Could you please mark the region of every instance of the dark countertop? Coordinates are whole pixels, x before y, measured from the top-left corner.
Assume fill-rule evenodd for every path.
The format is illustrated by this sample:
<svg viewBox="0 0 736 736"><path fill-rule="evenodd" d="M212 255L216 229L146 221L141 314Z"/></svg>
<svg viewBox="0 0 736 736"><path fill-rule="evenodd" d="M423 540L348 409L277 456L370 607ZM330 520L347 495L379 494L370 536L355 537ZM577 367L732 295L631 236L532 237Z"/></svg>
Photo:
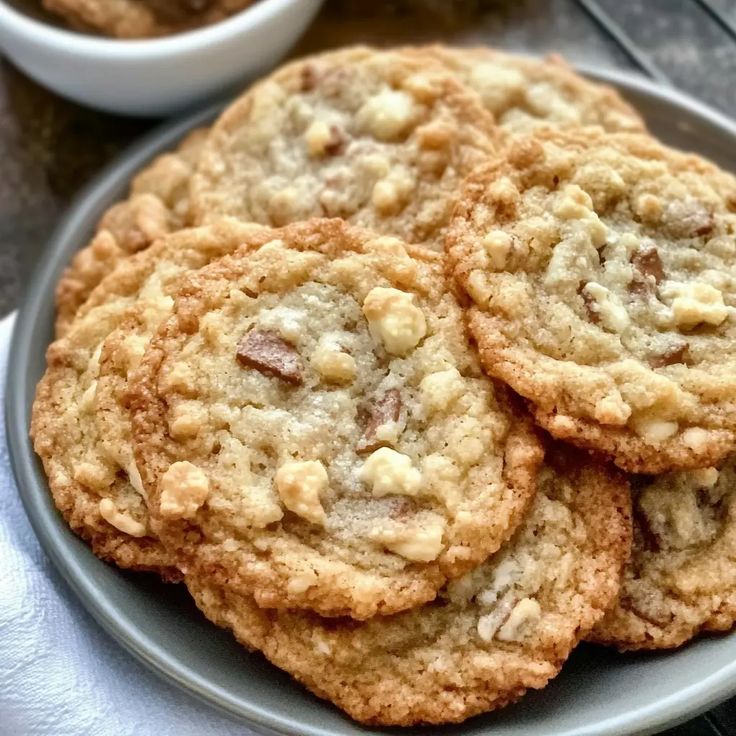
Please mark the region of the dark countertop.
<svg viewBox="0 0 736 736"><path fill-rule="evenodd" d="M736 0L371 0L327 0L322 12L293 53L298 54L356 42L387 45L441 40L450 43L488 45L535 53L558 51L572 61L636 71L669 83L736 117ZM0 188L0 315L17 307L31 269L51 231L80 188L111 158L158 121L119 118L86 109L62 99L35 84L5 61L0 59L0 157L4 162ZM668 733L672 736L706 736L736 734L736 699Z"/></svg>

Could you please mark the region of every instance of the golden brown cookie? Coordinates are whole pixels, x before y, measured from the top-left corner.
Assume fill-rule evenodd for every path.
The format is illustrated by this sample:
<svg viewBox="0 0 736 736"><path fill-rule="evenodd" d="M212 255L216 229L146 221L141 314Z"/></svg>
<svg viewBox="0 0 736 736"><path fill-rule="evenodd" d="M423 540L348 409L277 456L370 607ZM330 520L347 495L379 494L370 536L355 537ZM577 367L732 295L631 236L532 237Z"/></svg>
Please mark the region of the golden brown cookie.
<svg viewBox="0 0 736 736"><path fill-rule="evenodd" d="M55 503L73 530L91 543L94 553L123 567L159 570L166 578L176 577L175 560L162 548L150 527L143 488L133 459L127 405L127 375L135 368L151 333L169 312L173 303L170 294L186 269L197 268L240 247L247 239L255 245L270 239L267 229L228 221L208 228L182 231L123 261L97 287L66 334L47 349L48 368L36 392L31 431L35 448L44 464Z"/></svg>
<svg viewBox="0 0 736 736"><path fill-rule="evenodd" d="M80 31L97 33L107 36L124 39L147 38L168 35L193 29L220 21L242 10L252 4L255 0L43 0L44 9L59 16L73 28Z"/></svg>
<svg viewBox="0 0 736 736"><path fill-rule="evenodd" d="M128 198L112 206L101 218L90 244L77 253L62 275L56 289L56 305L57 309L56 336L62 337L68 329L78 310L93 290L115 267L125 257L148 247L157 239L184 226L189 218L189 179L207 133L203 128L189 134L174 153L160 155L133 180Z"/></svg>
<svg viewBox="0 0 736 736"><path fill-rule="evenodd" d="M457 76L466 85L476 92L504 132L514 135L525 135L543 127L572 128L599 126L609 132L645 132L645 125L637 111L613 88L586 80L578 74L557 54L538 59L487 48L454 48L438 45L414 49L413 53L431 57Z"/></svg>
<svg viewBox="0 0 736 736"><path fill-rule="evenodd" d="M495 151L498 132L491 115L484 110L479 97L430 59L397 51L381 51L360 47L340 50L302 59L279 69L230 106L212 129L192 183L192 205L196 223L224 215L277 226L314 217L339 217L384 234L442 249L442 237L463 178Z"/></svg>
<svg viewBox="0 0 736 736"><path fill-rule="evenodd" d="M679 646L703 631L728 631L736 621L736 470L732 459L719 469L710 468L651 477L635 477L632 482L634 497L634 542L631 562L625 567L618 605L594 628L590 640L615 646L621 650L669 648Z"/></svg>
<svg viewBox="0 0 736 736"><path fill-rule="evenodd" d="M265 607L299 607L358 618L394 612L432 599L446 579L457 577L483 560L512 534L531 498L541 450L524 416L516 413L481 372L465 334L462 311L446 288L440 255L404 246L400 241L350 227L343 220L316 220L285 227L256 252L241 252L190 275L177 298L174 313L151 342L131 387L135 449L156 531L186 571L253 595Z"/></svg>
<svg viewBox="0 0 736 736"><path fill-rule="evenodd" d="M231 629L239 640L249 647L261 649L272 662L287 671L320 697L329 699L358 721L372 725L410 725L457 722L518 700L527 689L544 687L555 676L577 642L598 621L617 595L621 570L630 550L631 536L628 488L622 477L557 447L540 474L539 492L525 521L512 539L477 569L448 585L436 600L418 609L359 623L347 620L329 621L306 613L263 611L249 598L199 576L186 579L200 609L218 625Z"/></svg>
<svg viewBox="0 0 736 736"><path fill-rule="evenodd" d="M496 159L469 179L447 243L455 277L473 301L468 318L486 370L529 400L537 421L556 437L609 456L625 470L650 473L699 467L721 461L736 444L736 241L736 179L705 160L665 148L647 136L603 133L592 129L565 133L542 131L536 137L511 142L507 157Z"/></svg>

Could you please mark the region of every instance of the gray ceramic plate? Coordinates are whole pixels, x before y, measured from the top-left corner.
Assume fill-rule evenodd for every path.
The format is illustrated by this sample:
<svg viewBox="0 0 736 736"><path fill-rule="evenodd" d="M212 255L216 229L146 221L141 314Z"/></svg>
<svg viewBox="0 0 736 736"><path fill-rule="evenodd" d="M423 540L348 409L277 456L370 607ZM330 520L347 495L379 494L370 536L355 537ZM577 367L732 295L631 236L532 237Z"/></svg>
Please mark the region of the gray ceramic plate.
<svg viewBox="0 0 736 736"><path fill-rule="evenodd" d="M32 451L27 434L34 386L44 370L44 353L52 335L54 283L72 253L86 243L98 217L107 206L124 195L130 176L156 154L171 147L187 130L210 119L217 111L209 110L153 134L104 172L81 196L48 245L17 320L10 356L6 412L11 455L20 493L37 536L56 566L94 617L120 643L152 669L202 699L241 718L260 732L294 736L341 736L371 733L347 720L338 710L316 699L256 654L249 654L198 614L182 586L165 586L149 576L124 573L97 560L79 540L68 531L53 507L41 467ZM736 693L736 634L724 637L704 639L675 653L643 656L620 656L603 649L585 646L576 651L559 678L546 689L497 714L475 718L460 727L403 731L428 736L458 734L469 736L623 736L636 733L651 733L692 716ZM653 132L668 143L709 156L726 168L736 171L736 126L720 115L680 95L630 77L590 71L590 75L616 85L642 111Z"/></svg>

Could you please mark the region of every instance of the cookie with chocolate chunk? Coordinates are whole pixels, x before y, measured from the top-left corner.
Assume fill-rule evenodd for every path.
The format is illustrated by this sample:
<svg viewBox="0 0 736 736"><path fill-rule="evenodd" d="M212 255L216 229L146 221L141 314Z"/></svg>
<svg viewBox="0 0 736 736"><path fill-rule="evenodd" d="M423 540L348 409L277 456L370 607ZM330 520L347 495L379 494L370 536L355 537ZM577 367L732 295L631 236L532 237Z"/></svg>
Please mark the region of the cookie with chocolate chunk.
<svg viewBox="0 0 736 736"><path fill-rule="evenodd" d="M615 646L621 650L672 648L681 645L703 631L730 631L736 621L736 472L733 458L721 467L633 479L634 505L634 542L632 556L624 571L620 596L617 604L594 629L590 640Z"/></svg>
<svg viewBox="0 0 736 736"><path fill-rule="evenodd" d="M101 218L91 242L77 254L62 275L56 289L56 335L59 339L67 332L78 310L99 283L126 257L149 247L155 240L184 227L189 218L189 180L207 131L199 128L189 134L174 152L159 156L133 179L128 198L110 207Z"/></svg>
<svg viewBox="0 0 736 736"><path fill-rule="evenodd" d="M541 131L535 137L511 142L507 156L490 163L469 179L448 240L449 257L456 279L472 300L468 319L487 371L527 398L538 422L556 437L610 457L622 468L643 474L701 467L721 461L736 446L736 179L701 158L667 149L647 136L596 132L588 130L565 133Z"/></svg>
<svg viewBox="0 0 736 736"><path fill-rule="evenodd" d="M529 134L540 128L572 128L598 125L608 132L645 132L645 126L641 116L611 87L589 81L580 76L559 56L551 55L541 59L512 54L488 48L455 48L438 45L420 48L411 51L439 62L479 95L486 108L492 113L503 132L513 135Z"/></svg>
<svg viewBox="0 0 736 736"><path fill-rule="evenodd" d="M177 297L174 312L152 340L131 387L135 450L155 529L186 572L255 596L260 606L309 608L324 614L360 617L391 613L432 599L447 579L457 577L482 561L511 535L532 498L541 451L527 421L482 374L464 331L463 314L444 283L442 257L350 226L341 220L315 220L285 227L258 251L234 254L188 276Z"/></svg>
<svg viewBox="0 0 736 736"><path fill-rule="evenodd" d="M329 699L358 721L374 726L455 723L518 700L526 690L542 688L555 676L579 639L598 621L617 596L621 571L631 546L630 502L624 478L561 448L554 448L539 476L539 492L517 534L479 568L448 584L433 603L389 617L378 617L366 622L328 621L312 615L290 611L264 612L250 598L202 577L189 577L186 581L200 609L217 624L230 629L243 644L258 649L320 697Z"/></svg>
<svg viewBox="0 0 736 736"><path fill-rule="evenodd" d="M96 33L115 38L129 39L158 37L193 29L223 20L251 5L255 0L42 0L46 10L59 16L73 28L80 31Z"/></svg>
<svg viewBox="0 0 736 736"><path fill-rule="evenodd" d="M151 333L171 310L171 295L180 276L188 269L200 267L247 244L253 248L271 239L269 229L230 222L205 228L182 231L125 260L97 286L66 334L50 346L47 352L48 368L38 387L34 403L31 432L36 452L42 458L55 504L73 530L90 543L96 555L127 568L155 570L168 578L177 578L176 560L161 546L150 524L143 489L133 457L127 403L127 375L136 367Z"/></svg>
<svg viewBox="0 0 736 736"><path fill-rule="evenodd" d="M278 226L312 217L338 217L410 243L423 243L441 251L443 234L463 179L495 149L499 131L477 95L429 57L397 51L382 51L359 47L302 59L279 69L230 106L215 125L203 151L192 185L192 205L197 223L227 214L245 220Z"/></svg>

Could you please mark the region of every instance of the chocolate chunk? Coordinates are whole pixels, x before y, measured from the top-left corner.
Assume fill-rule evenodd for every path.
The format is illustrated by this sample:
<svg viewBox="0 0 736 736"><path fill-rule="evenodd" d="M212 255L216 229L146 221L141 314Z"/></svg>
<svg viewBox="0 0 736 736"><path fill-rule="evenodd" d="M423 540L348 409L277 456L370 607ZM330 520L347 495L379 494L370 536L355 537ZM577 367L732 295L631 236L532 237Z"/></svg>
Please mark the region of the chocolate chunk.
<svg viewBox="0 0 736 736"><path fill-rule="evenodd" d="M385 393L372 404L369 409L369 419L363 434L356 447L357 453L368 453L388 444L375 436L379 427L390 422L399 422L402 405L401 396L399 389L391 389Z"/></svg>
<svg viewBox="0 0 736 736"><path fill-rule="evenodd" d="M340 154L344 151L345 145L347 141L342 131L335 125L331 125L329 129L330 131L330 139L324 148L325 154L329 156L335 156Z"/></svg>
<svg viewBox="0 0 736 736"><path fill-rule="evenodd" d="M656 284L659 284L665 277L664 270L657 248L653 246L645 246L634 253L631 257L631 263L641 275L653 277Z"/></svg>
<svg viewBox="0 0 736 736"><path fill-rule="evenodd" d="M303 382L303 364L296 349L273 331L264 331L255 329L249 332L241 339L237 346L236 357L239 363L244 366L256 369L265 375L273 376L292 384L299 385Z"/></svg>
<svg viewBox="0 0 736 736"><path fill-rule="evenodd" d="M682 200L677 200L669 203L666 210L666 221L670 232L674 235L680 237L689 237L702 236L711 233L715 225L713 214L704 204L693 198Z"/></svg>
<svg viewBox="0 0 736 736"><path fill-rule="evenodd" d="M682 343L671 347L661 354L650 358L649 363L652 368L658 368L680 363L687 364L690 358L688 352L689 346L687 342Z"/></svg>
<svg viewBox="0 0 736 736"><path fill-rule="evenodd" d="M640 297L645 297L655 292L654 285L646 278L639 273L635 273L633 278L627 287L630 293Z"/></svg>
<svg viewBox="0 0 736 736"><path fill-rule="evenodd" d="M659 540L651 526L648 518L640 507L638 503L635 503L633 509L633 515L635 523L634 528L637 540L645 550L653 552L659 552L661 548ZM651 478L644 480L645 485L651 482Z"/></svg>

